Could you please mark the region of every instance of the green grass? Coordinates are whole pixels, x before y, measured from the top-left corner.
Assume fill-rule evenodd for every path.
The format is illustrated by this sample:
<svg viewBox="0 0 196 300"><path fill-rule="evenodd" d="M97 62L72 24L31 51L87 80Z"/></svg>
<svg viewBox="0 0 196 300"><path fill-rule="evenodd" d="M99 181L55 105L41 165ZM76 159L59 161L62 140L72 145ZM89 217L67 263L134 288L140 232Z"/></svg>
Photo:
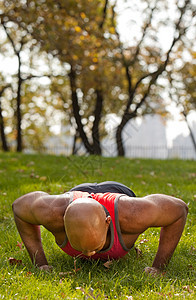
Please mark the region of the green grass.
<svg viewBox="0 0 196 300"><path fill-rule="evenodd" d="M170 161L115 158L83 157L59 157L42 155L6 154L0 153L0 226L1 230L0 241L0 299L142 299L195 299L196 280L195 276L196 264L196 224L195 220L196 208L196 162L192 161L168 160ZM33 267L23 245L21 250L16 243L21 241L14 223L11 207L12 202L20 196L31 191L40 190L53 194L59 194L82 182L100 182L106 180L113 180L121 182L132 188L138 196L142 196L153 193L163 193L173 195L182 199L189 205L189 213L187 223L181 240L168 267L164 276L156 278L146 275L142 270L147 266L151 265L157 249L159 234L159 229L149 229L140 236L136 244L142 251L142 256L137 260L134 248L125 258L113 263L109 269L104 268L103 262L93 262L76 260L76 268L80 268L78 272L74 272L74 260L61 251L55 243L52 235L42 228L43 244L49 263L54 266L52 273L43 272ZM10 257L23 261L21 265L10 265L9 261ZM139 243L143 239L149 240L144 243Z"/></svg>

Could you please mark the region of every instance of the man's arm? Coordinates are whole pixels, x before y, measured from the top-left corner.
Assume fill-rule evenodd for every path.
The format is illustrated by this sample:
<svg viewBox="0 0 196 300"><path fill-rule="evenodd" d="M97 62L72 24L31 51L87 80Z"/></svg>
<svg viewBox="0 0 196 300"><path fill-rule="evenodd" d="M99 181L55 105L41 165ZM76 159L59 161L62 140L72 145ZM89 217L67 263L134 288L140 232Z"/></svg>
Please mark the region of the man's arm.
<svg viewBox="0 0 196 300"><path fill-rule="evenodd" d="M153 263L152 267L158 270L162 270L169 262L177 246L182 234L185 225L188 212L188 208L186 204L181 200L170 196L162 195L151 195L150 198L156 207L154 212L155 216L152 226L157 227L162 227L161 230L158 250Z"/></svg>
<svg viewBox="0 0 196 300"><path fill-rule="evenodd" d="M126 231L132 233L130 232L137 234L141 233L150 227L161 227L161 230L158 250L153 263L152 268L148 267L145 271L148 272L157 273L165 267L168 263L179 241L183 231L186 221L188 210L187 204L181 200L167 195L155 194L156 195L151 195L141 198L136 199L131 201L129 207L130 211L129 216L131 223L127 221L127 226ZM124 210L128 212L128 207L124 206ZM128 205L129 201L125 204ZM128 220L128 214L127 217Z"/></svg>
<svg viewBox="0 0 196 300"><path fill-rule="evenodd" d="M19 233L24 244L28 252L33 263L39 267L46 265L48 265L47 259L46 259L42 245L41 238L40 227L41 223L36 217L36 209L39 208L39 198L47 193L39 192L34 192L25 195L19 198L14 202L12 206L14 215L15 222Z"/></svg>
<svg viewBox="0 0 196 300"><path fill-rule="evenodd" d="M184 210L183 212L182 210L182 216L176 221L175 221L167 226L161 228L161 230L158 250L153 263L152 267L154 267L158 269L162 269L168 264L170 259L172 256L174 251L177 246L180 239L186 222L186 218L187 214L188 211Z"/></svg>

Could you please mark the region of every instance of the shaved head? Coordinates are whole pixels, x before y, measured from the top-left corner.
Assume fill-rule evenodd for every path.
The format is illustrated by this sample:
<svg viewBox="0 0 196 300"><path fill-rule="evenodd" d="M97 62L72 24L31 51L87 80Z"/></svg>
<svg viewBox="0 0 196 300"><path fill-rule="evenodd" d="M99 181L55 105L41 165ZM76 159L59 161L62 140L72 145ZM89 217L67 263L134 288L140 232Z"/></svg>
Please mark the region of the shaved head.
<svg viewBox="0 0 196 300"><path fill-rule="evenodd" d="M103 206L95 200L90 198L79 198L70 204L65 212L64 217L64 222L66 233L70 243L73 248L84 253L85 254L90 256L101 250L105 244L107 233L108 228L111 218L106 216Z"/></svg>

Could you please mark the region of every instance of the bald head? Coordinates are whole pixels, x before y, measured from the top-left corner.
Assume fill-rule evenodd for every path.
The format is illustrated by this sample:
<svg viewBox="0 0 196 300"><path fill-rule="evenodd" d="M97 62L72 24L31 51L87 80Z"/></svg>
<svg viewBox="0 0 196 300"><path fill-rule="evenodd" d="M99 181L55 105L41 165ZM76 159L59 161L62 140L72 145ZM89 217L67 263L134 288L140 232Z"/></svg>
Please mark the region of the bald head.
<svg viewBox="0 0 196 300"><path fill-rule="evenodd" d="M106 241L107 231L111 218L106 216L103 206L95 200L90 198L79 198L70 204L65 212L64 219L65 228L68 239L73 248L84 253L85 254L90 256L94 254L98 251L102 249Z"/></svg>

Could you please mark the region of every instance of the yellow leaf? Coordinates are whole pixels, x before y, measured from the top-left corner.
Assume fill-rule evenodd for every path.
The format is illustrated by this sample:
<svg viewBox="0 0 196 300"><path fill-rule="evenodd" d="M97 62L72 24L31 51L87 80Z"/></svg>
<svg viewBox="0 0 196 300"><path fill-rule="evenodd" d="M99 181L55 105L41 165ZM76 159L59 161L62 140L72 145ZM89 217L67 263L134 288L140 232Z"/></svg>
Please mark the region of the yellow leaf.
<svg viewBox="0 0 196 300"><path fill-rule="evenodd" d="M113 261L111 260L106 261L103 265L108 269L110 268L110 267L113 263Z"/></svg>
<svg viewBox="0 0 196 300"><path fill-rule="evenodd" d="M47 177L45 176L43 176L39 178L41 181L46 181L47 179Z"/></svg>
<svg viewBox="0 0 196 300"><path fill-rule="evenodd" d="M86 14L83 12L82 11L80 15L82 19L85 19L86 18Z"/></svg>
<svg viewBox="0 0 196 300"><path fill-rule="evenodd" d="M78 56L76 55L72 55L73 60L77 60L78 58Z"/></svg>
<svg viewBox="0 0 196 300"><path fill-rule="evenodd" d="M95 57L91 60L93 60L93 62L97 63L98 61L99 60Z"/></svg>
<svg viewBox="0 0 196 300"><path fill-rule="evenodd" d="M74 28L76 32L81 32L82 30L79 26L75 26L75 28Z"/></svg>
<svg viewBox="0 0 196 300"><path fill-rule="evenodd" d="M115 28L113 27L112 26L109 30L109 31L111 34L115 34Z"/></svg>

